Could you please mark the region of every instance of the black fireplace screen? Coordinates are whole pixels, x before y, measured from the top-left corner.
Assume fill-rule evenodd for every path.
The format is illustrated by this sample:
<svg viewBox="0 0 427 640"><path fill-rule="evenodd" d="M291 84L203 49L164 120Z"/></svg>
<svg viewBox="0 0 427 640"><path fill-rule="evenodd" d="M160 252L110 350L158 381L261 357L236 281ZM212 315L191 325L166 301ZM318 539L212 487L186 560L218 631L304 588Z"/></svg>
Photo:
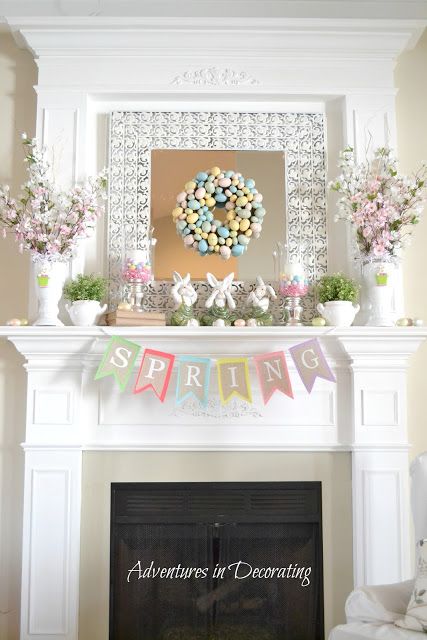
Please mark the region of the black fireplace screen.
<svg viewBox="0 0 427 640"><path fill-rule="evenodd" d="M289 483L252 483L112 484L110 607L110 640L323 640L323 595L321 517L321 485L315 482Z"/></svg>

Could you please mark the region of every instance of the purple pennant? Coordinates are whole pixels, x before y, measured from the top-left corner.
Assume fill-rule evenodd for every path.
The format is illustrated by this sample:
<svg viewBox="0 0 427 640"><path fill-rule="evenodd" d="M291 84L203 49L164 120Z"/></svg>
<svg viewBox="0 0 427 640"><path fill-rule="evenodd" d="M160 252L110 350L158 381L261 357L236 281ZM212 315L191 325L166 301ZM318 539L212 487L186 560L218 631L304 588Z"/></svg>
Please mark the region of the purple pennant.
<svg viewBox="0 0 427 640"><path fill-rule="evenodd" d="M303 383L309 393L311 393L315 381L317 377L334 382L336 382L335 376L329 366L324 355L319 341L315 338L304 342L294 346L289 349L290 353Z"/></svg>

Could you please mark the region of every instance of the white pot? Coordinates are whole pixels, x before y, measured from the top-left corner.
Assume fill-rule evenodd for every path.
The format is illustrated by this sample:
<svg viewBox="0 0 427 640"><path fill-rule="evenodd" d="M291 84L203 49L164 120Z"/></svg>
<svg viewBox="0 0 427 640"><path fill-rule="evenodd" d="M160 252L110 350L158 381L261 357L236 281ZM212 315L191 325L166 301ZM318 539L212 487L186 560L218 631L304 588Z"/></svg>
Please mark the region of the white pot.
<svg viewBox="0 0 427 640"><path fill-rule="evenodd" d="M360 308L358 304L354 305L348 301L330 301L323 304L319 303L316 308L324 318L328 325L345 327L349 326L353 323L354 319Z"/></svg>
<svg viewBox="0 0 427 640"><path fill-rule="evenodd" d="M396 269L395 263L391 262L384 262L380 260L375 260L362 265L362 292L365 303L366 309L363 320L365 325L372 326L394 326L396 318L394 308L394 285ZM378 273L387 274L386 282L378 280Z"/></svg>
<svg viewBox="0 0 427 640"><path fill-rule="evenodd" d="M72 302L72 305L65 305L73 324L77 326L92 326L96 324L100 316L108 309L106 304L101 307L100 303L98 301L86 300Z"/></svg>
<svg viewBox="0 0 427 640"><path fill-rule="evenodd" d="M63 262L50 262L37 259L35 266L35 283L38 302L38 314L33 324L40 326L62 326L63 324L58 317L59 310L58 305L62 295L62 290L68 271L68 264Z"/></svg>

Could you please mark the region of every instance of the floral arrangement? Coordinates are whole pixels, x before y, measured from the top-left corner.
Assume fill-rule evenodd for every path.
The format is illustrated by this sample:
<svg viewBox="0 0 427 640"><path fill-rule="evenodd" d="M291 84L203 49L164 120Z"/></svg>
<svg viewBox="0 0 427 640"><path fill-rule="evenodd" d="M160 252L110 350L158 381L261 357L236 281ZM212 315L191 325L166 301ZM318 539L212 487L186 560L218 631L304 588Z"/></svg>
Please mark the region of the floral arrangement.
<svg viewBox="0 0 427 640"><path fill-rule="evenodd" d="M355 302L357 299L359 291L359 285L353 280L340 273L336 273L331 275L326 275L321 278L317 286L317 293L319 301L323 304L330 301L344 301Z"/></svg>
<svg viewBox="0 0 427 640"><path fill-rule="evenodd" d="M357 245L362 258L370 260L377 258L388 259L397 257L411 234L411 226L419 222L426 194L425 184L427 175L427 167L423 164L416 174L410 177L398 174L397 161L390 149L384 147L376 149L372 161L359 164L355 163L353 148L348 147L341 153L339 165L342 173L329 187L341 195L338 205L338 218L349 220L355 227Z"/></svg>
<svg viewBox="0 0 427 640"><path fill-rule="evenodd" d="M41 260L46 263L57 261L68 261L74 254L79 240L89 237L95 228L97 217L104 212L104 204L99 200L106 197L106 173L102 172L94 178L89 178L85 186L76 186L65 192L58 191L54 186L51 168L46 156L46 150L38 148L36 139L30 139L24 132L22 139L26 154L25 159L28 165L29 181L22 187L23 192L17 199L11 198L9 186L0 186L0 224L5 238L7 229L13 230L21 252L25 250L30 252L34 260Z"/></svg>
<svg viewBox="0 0 427 640"><path fill-rule="evenodd" d="M84 300L91 300L100 302L105 297L107 290L107 280L101 276L97 276L93 274L87 275L79 274L75 279L67 282L63 289L64 296L72 302Z"/></svg>

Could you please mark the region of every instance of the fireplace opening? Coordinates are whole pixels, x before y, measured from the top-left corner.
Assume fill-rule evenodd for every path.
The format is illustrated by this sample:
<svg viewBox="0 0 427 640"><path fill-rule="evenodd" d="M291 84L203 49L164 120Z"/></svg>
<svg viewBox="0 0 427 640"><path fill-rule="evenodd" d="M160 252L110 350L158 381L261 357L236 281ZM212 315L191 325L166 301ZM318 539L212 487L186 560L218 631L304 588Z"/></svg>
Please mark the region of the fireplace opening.
<svg viewBox="0 0 427 640"><path fill-rule="evenodd" d="M320 640L324 637L323 614L323 581L321 499L321 484L317 482L262 482L252 483L112 483L111 500L110 620L110 640Z"/></svg>

